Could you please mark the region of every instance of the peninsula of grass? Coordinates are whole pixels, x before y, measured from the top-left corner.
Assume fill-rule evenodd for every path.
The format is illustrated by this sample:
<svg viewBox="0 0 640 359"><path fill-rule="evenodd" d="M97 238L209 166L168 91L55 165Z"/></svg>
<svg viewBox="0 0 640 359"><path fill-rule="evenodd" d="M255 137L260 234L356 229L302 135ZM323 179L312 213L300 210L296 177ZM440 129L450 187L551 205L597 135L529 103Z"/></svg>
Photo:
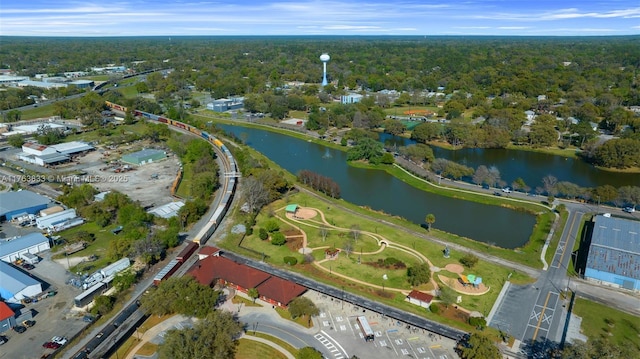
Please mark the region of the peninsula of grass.
<svg viewBox="0 0 640 359"><path fill-rule="evenodd" d="M251 328L247 329L247 334L267 340L280 346L290 353L294 355L294 356L298 354L298 350L290 344L278 338L262 332L260 331L260 327L258 326L255 332Z"/></svg>

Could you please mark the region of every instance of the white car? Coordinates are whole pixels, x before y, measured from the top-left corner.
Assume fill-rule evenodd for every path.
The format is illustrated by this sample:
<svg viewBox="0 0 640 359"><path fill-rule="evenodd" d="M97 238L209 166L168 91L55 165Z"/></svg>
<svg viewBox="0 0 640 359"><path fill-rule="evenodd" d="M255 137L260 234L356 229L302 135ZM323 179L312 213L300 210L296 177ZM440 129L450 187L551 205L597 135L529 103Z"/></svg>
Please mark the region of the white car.
<svg viewBox="0 0 640 359"><path fill-rule="evenodd" d="M51 341L61 345L65 345L67 342L68 341L67 338L63 337L55 336L51 339Z"/></svg>
<svg viewBox="0 0 640 359"><path fill-rule="evenodd" d="M635 211L635 207L626 207L622 210L625 212L630 213L634 213Z"/></svg>
<svg viewBox="0 0 640 359"><path fill-rule="evenodd" d="M501 190L505 193L510 193L512 192L511 188L507 187L506 187Z"/></svg>

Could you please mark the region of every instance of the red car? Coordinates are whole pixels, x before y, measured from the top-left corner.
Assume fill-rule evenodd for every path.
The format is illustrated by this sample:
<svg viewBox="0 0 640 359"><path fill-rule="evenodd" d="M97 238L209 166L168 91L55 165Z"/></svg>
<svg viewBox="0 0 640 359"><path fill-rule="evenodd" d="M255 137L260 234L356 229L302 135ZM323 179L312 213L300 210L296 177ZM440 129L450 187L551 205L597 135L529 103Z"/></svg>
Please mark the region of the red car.
<svg viewBox="0 0 640 359"><path fill-rule="evenodd" d="M47 342L43 344L43 347L50 349L58 349L61 345L59 343L51 342Z"/></svg>

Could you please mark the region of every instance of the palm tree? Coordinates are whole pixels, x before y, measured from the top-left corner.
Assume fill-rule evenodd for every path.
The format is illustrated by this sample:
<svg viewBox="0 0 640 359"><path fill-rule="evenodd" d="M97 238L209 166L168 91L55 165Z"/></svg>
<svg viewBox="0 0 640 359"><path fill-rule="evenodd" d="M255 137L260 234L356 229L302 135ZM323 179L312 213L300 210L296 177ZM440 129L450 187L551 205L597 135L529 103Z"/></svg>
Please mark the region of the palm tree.
<svg viewBox="0 0 640 359"><path fill-rule="evenodd" d="M255 303L256 300L260 295L257 289L255 288L250 288L249 290L248 288L247 294L252 298L254 303Z"/></svg>
<svg viewBox="0 0 640 359"><path fill-rule="evenodd" d="M434 214L428 214L425 219L425 221L427 224L427 229L430 230L433 224L434 222L435 224L436 219Z"/></svg>

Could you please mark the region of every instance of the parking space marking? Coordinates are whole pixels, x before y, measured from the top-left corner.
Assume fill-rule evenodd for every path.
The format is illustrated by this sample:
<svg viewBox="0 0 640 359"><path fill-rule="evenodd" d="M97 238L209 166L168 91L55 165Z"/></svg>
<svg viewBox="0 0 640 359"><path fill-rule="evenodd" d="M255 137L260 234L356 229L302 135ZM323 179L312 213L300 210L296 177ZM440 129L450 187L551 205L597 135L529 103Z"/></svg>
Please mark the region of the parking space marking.
<svg viewBox="0 0 640 359"><path fill-rule="evenodd" d="M344 325L340 325L340 330L342 331L346 331L346 326Z"/></svg>

